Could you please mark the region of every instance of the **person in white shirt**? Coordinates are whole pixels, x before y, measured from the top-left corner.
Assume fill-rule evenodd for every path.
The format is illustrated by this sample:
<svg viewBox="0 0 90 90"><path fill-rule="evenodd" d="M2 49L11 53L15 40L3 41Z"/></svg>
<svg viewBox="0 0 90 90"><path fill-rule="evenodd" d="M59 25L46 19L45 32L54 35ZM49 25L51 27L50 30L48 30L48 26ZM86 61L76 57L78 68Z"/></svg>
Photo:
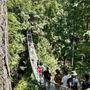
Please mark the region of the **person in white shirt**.
<svg viewBox="0 0 90 90"><path fill-rule="evenodd" d="M68 71L64 71L64 76L62 78L62 88L66 88L67 86L67 81L70 77L70 74L69 76Z"/></svg>

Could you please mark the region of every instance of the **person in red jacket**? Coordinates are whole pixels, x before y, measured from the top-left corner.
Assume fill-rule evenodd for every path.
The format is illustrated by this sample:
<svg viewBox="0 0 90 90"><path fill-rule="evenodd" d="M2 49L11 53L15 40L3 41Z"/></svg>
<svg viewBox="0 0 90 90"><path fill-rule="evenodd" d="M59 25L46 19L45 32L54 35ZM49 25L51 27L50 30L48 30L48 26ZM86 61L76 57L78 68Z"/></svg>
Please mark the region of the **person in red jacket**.
<svg viewBox="0 0 90 90"><path fill-rule="evenodd" d="M37 69L39 74L40 84L41 82L42 77L43 69L42 65L38 65Z"/></svg>

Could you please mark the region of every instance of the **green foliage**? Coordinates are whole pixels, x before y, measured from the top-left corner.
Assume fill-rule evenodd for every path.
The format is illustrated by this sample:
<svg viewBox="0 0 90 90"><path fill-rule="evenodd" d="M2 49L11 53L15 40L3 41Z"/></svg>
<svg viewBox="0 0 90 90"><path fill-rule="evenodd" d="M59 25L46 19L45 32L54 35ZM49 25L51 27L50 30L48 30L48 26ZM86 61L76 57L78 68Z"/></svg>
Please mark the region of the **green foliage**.
<svg viewBox="0 0 90 90"><path fill-rule="evenodd" d="M10 61L11 68L11 72L12 71L16 69L15 67L18 65L18 60L21 58L19 57L21 56L17 55L25 50L25 48L23 44L25 42L25 38L23 34L21 33L20 28L21 30L20 23L15 16L15 14L10 12L8 15L9 25L9 48L10 52L9 50L10 56L11 63Z"/></svg>
<svg viewBox="0 0 90 90"><path fill-rule="evenodd" d="M64 67L69 67L71 71L71 66L72 58L74 58L74 62L75 68L80 74L84 74L82 72L88 69L88 73L89 72L90 64L89 66L90 58L90 39L89 35L90 34L86 35L88 31L90 28L90 9L89 0L85 1L86 0L64 0L66 1L60 0L14 0L8 0L8 12L9 40L9 51L10 65L11 71L12 81L14 84L14 88L16 90L31 90L31 85L33 88L34 84L30 81L28 83L28 79L24 79L29 77L30 76L25 77L23 73L22 77L18 81L18 77L20 77L21 73L17 71L20 70L23 72L26 72L26 69L28 67L26 58L28 57L27 53L26 32L27 29L32 29L33 33L33 38L35 45L36 51L39 58L44 64L45 66L49 66L52 72L54 72L56 68L59 68L63 65L61 64L68 65ZM30 71L28 70L27 70L28 73ZM54 65L54 69L52 68ZM16 82L14 83L14 79ZM84 57L82 56L83 54L84 56ZM30 85L30 87L27 86Z"/></svg>
<svg viewBox="0 0 90 90"><path fill-rule="evenodd" d="M42 61L45 66L50 68L52 72L55 72L55 69L58 68L57 62L54 56L51 51L51 47L50 44L46 38L42 36L39 36L39 38L37 46L37 52L38 56L41 61L41 63ZM51 67L55 66L54 67L54 68Z"/></svg>
<svg viewBox="0 0 90 90"><path fill-rule="evenodd" d="M14 90L42 90L43 88L42 88L38 85L36 80L32 80L31 76L22 77L22 78L17 85ZM28 78L27 78L28 77Z"/></svg>

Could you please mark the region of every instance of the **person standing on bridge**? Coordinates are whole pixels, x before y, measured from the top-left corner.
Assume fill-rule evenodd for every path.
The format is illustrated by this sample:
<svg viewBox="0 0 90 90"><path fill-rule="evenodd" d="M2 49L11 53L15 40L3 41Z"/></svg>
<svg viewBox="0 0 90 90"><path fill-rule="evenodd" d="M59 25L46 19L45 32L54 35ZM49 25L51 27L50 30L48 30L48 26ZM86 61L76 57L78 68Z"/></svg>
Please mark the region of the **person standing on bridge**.
<svg viewBox="0 0 90 90"><path fill-rule="evenodd" d="M50 87L51 74L48 67L47 67L45 71L43 72L44 78L44 84L46 88L46 86L47 84L49 89Z"/></svg>
<svg viewBox="0 0 90 90"><path fill-rule="evenodd" d="M38 59L37 61L37 66L41 65L40 64L40 61Z"/></svg>
<svg viewBox="0 0 90 90"><path fill-rule="evenodd" d="M41 85L42 78L43 68L41 63L39 66L38 64L37 70L39 74L39 79Z"/></svg>
<svg viewBox="0 0 90 90"><path fill-rule="evenodd" d="M54 70L56 71L56 74L54 78L55 84L55 86L56 90L60 90L60 87L62 83L61 80L62 82L62 76L59 70L58 69Z"/></svg>
<svg viewBox="0 0 90 90"><path fill-rule="evenodd" d="M70 77L71 76L67 73L69 72L65 70L64 72L64 76L62 78L62 88L66 88L67 86L67 81Z"/></svg>
<svg viewBox="0 0 90 90"><path fill-rule="evenodd" d="M68 88L69 88L73 90L78 90L80 85L79 84L79 80L77 79L77 75L76 71L72 71L71 78L70 77L67 81L67 84Z"/></svg>
<svg viewBox="0 0 90 90"><path fill-rule="evenodd" d="M90 84L89 75L87 74L86 73L84 77L86 78L85 79L82 84L82 90L87 90L85 89L89 90L88 89L90 90Z"/></svg>

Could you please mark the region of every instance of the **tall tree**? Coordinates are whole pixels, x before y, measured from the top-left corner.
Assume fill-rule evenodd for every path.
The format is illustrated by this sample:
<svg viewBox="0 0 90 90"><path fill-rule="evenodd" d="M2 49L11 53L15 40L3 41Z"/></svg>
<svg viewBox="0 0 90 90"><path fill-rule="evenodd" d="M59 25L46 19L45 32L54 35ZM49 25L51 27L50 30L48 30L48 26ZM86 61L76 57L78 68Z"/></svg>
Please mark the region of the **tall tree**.
<svg viewBox="0 0 90 90"><path fill-rule="evenodd" d="M7 50L8 52L7 47L7 37L8 39L7 34L7 9L6 0L0 0L0 90L11 90L11 86L9 78L10 76L10 74L8 62L8 58L7 55L8 54Z"/></svg>

